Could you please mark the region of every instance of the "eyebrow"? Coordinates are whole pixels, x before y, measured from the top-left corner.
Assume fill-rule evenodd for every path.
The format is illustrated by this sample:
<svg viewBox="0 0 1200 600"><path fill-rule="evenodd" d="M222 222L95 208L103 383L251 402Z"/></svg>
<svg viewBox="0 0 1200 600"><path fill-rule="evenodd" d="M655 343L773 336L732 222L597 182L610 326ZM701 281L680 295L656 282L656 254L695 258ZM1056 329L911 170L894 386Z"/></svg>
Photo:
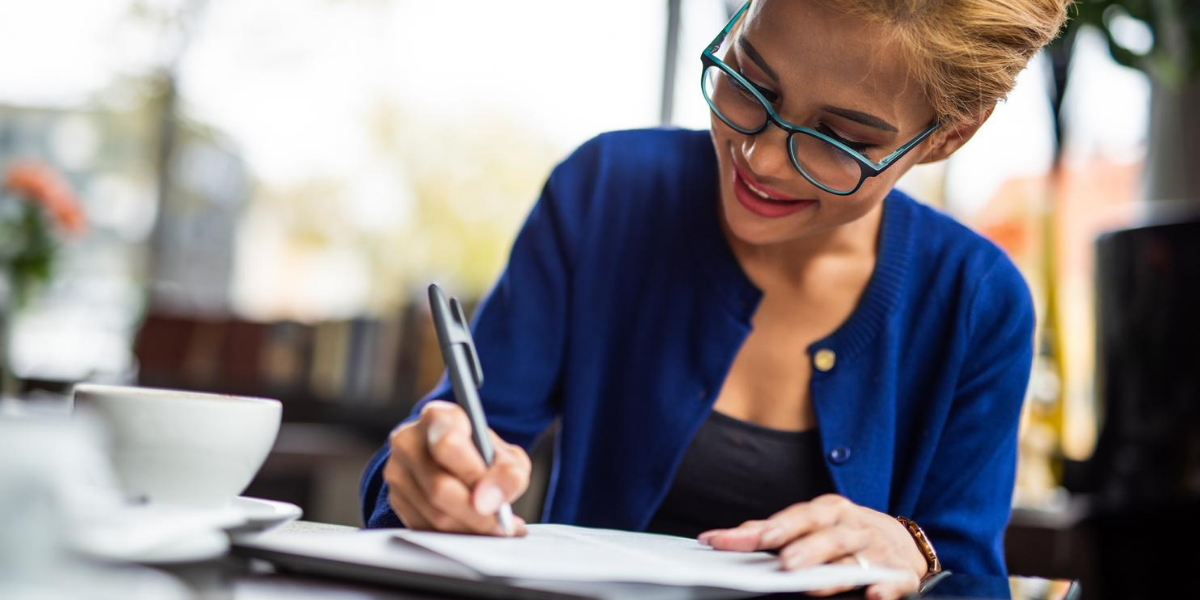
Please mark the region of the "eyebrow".
<svg viewBox="0 0 1200 600"><path fill-rule="evenodd" d="M893 133L898 132L898 129L893 125L871 114L839 107L831 106L825 106L822 110L861 124Z"/></svg>
<svg viewBox="0 0 1200 600"><path fill-rule="evenodd" d="M737 44L751 59L754 63L766 73L775 83L779 83L780 79L778 75L767 63L759 53L744 36L739 35L737 38Z"/></svg>
<svg viewBox="0 0 1200 600"><path fill-rule="evenodd" d="M844 108L831 106L825 106L822 110L861 124L889 132L895 133L899 130L890 123L871 114ZM776 84L780 83L780 77L767 63L761 55L743 35L738 35L736 43L758 67L762 69Z"/></svg>

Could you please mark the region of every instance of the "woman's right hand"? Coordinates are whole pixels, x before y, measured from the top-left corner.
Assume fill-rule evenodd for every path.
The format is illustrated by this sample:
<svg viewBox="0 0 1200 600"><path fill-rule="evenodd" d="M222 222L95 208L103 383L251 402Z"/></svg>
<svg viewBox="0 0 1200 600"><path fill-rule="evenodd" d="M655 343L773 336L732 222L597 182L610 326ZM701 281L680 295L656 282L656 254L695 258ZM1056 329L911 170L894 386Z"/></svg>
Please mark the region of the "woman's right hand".
<svg viewBox="0 0 1200 600"><path fill-rule="evenodd" d="M522 448L507 443L489 429L489 433L494 452L494 463L488 468L473 442L470 422L465 412L456 404L444 401L431 401L424 406L417 420L399 426L389 437L390 455L384 467L383 476L389 491L389 504L405 526L411 529L495 535L504 535L496 516L501 503L514 501L523 494L529 483L532 462ZM513 522L518 536L526 533L525 522L517 516Z"/></svg>

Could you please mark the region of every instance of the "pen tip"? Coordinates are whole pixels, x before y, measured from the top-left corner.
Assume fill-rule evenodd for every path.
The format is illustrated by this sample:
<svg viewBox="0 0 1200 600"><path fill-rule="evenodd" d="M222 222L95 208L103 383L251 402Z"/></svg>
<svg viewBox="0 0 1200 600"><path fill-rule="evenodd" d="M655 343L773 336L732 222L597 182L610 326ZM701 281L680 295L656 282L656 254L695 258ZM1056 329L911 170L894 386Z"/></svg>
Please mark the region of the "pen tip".
<svg viewBox="0 0 1200 600"><path fill-rule="evenodd" d="M515 531L513 522L514 518L510 503L501 504L497 517L502 530L505 537L512 537L515 535Z"/></svg>

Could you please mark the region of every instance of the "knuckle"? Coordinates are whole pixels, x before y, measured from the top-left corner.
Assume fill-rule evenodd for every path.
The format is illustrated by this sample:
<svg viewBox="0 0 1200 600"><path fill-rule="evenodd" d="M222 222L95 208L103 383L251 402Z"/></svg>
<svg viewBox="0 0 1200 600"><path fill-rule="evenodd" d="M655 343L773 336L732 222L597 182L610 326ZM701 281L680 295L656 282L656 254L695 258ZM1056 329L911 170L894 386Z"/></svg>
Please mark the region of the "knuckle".
<svg viewBox="0 0 1200 600"><path fill-rule="evenodd" d="M506 454L510 455L512 458L521 469L527 471L531 469L531 459L525 451L519 447L515 446L510 446L510 450Z"/></svg>
<svg viewBox="0 0 1200 600"><path fill-rule="evenodd" d="M850 527L848 536L846 536L847 544L860 549L869 545L873 538L872 532L868 529L863 527Z"/></svg>
<svg viewBox="0 0 1200 600"><path fill-rule="evenodd" d="M522 465L509 463L499 466L499 474L505 479L510 482L517 485L523 489L528 483L529 475L529 471L524 469Z"/></svg>
<svg viewBox="0 0 1200 600"><path fill-rule="evenodd" d="M839 506L833 504L829 509L822 511L819 516L818 521L823 527L830 528L838 525L841 520L841 516L842 512Z"/></svg>
<svg viewBox="0 0 1200 600"><path fill-rule="evenodd" d="M437 418L445 421L446 424L451 426L468 425L469 421L464 410L457 403L446 401L437 401L436 414Z"/></svg>
<svg viewBox="0 0 1200 600"><path fill-rule="evenodd" d="M420 418L438 418L455 406L450 402L442 400L432 400L422 407L420 414Z"/></svg>
<svg viewBox="0 0 1200 600"><path fill-rule="evenodd" d="M843 496L835 494L829 494L827 496L830 507L840 510L849 507L851 504L849 500Z"/></svg>
<svg viewBox="0 0 1200 600"><path fill-rule="evenodd" d="M496 477L495 482L502 491L507 500L511 502L525 493L528 486L528 480L521 475L505 472Z"/></svg>
<svg viewBox="0 0 1200 600"><path fill-rule="evenodd" d="M390 507L396 515L406 527L413 527L415 523L412 514L410 507L406 501L398 494L394 492L389 494L388 501Z"/></svg>
<svg viewBox="0 0 1200 600"><path fill-rule="evenodd" d="M455 520L444 513L439 513L432 516L431 523L434 528L440 531L451 531L457 529L457 524Z"/></svg>
<svg viewBox="0 0 1200 600"><path fill-rule="evenodd" d="M410 422L401 425L393 429L390 433L388 438L389 446L394 449L402 446L411 436L411 430L415 427L416 423Z"/></svg>
<svg viewBox="0 0 1200 600"><path fill-rule="evenodd" d="M385 463L382 473L384 481L390 488L395 488L401 479L401 467L394 455Z"/></svg>
<svg viewBox="0 0 1200 600"><path fill-rule="evenodd" d="M432 455L440 460L447 460L455 458L462 448L462 438L455 435L449 434L442 437L429 446L429 450Z"/></svg>
<svg viewBox="0 0 1200 600"><path fill-rule="evenodd" d="M455 487L455 482L448 477L444 476L434 478L429 487L428 501L437 508L446 509L452 508L455 502L458 498Z"/></svg>

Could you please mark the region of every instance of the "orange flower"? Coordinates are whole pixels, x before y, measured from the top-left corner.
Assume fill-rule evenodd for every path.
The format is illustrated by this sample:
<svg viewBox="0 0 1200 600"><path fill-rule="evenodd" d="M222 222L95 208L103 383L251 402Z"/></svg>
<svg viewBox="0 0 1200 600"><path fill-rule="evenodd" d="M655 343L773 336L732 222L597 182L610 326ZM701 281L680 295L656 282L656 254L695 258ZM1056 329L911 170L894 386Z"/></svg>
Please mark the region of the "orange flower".
<svg viewBox="0 0 1200 600"><path fill-rule="evenodd" d="M63 229L73 234L81 233L87 228L82 209L74 192L70 187L54 170L43 164L32 161L22 161L9 166L4 178L4 186L8 191L43 205Z"/></svg>

